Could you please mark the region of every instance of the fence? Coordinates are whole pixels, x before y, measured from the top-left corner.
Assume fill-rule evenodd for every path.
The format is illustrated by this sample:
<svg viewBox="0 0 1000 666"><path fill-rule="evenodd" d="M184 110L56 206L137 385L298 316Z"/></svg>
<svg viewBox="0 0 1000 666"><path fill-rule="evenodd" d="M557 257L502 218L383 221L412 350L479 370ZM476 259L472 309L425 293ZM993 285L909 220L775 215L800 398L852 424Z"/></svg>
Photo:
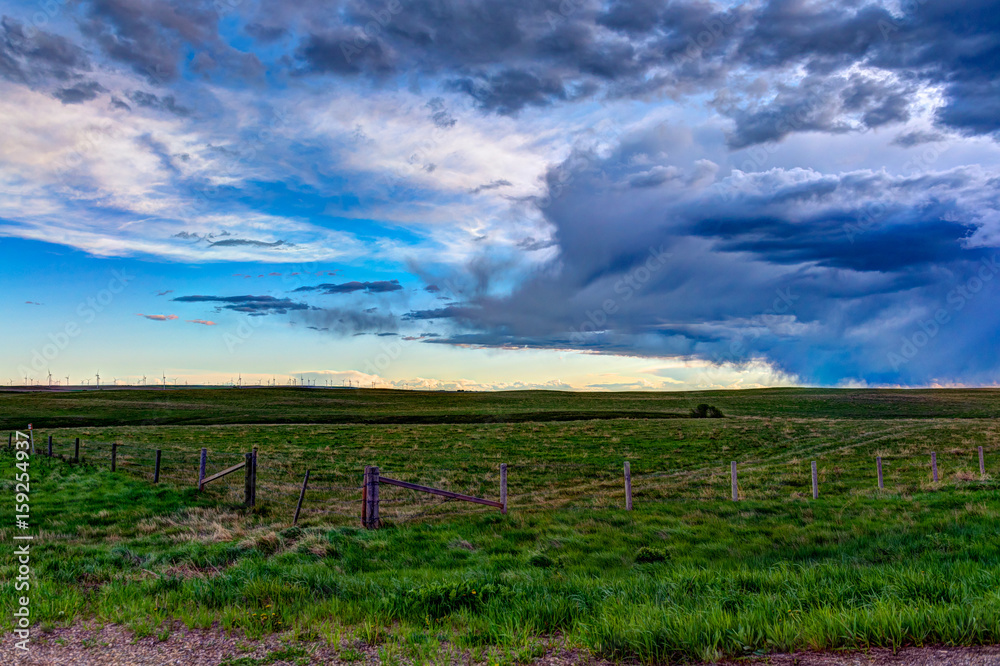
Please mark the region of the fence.
<svg viewBox="0 0 1000 666"><path fill-rule="evenodd" d="M866 461L830 458L777 460L656 469L655 461L627 460L617 470L585 462L574 463L533 460L511 464L454 454L454 465L448 469L411 465L387 472L372 464L357 472L316 468L301 469L280 456L261 457L256 446L240 452L159 448L114 442L55 440L51 434L34 452L75 464L93 465L145 478L155 484L165 481L211 493L220 499L273 515L284 516L293 524L302 519L327 522L357 522L369 528L424 517L456 516L491 511L580 508L623 508L630 512L658 502L777 500L818 500L822 497L870 493L877 497L938 489L948 485L982 485L989 481L983 447L948 450L940 461L935 450L923 457L878 455ZM13 447L13 432L7 446Z"/></svg>

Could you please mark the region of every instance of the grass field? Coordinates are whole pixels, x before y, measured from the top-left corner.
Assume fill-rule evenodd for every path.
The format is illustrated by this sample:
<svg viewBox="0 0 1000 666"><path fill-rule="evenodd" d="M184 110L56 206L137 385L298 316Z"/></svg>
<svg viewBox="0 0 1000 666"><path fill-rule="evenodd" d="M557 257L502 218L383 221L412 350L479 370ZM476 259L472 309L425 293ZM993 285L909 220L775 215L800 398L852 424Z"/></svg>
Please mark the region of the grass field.
<svg viewBox="0 0 1000 666"><path fill-rule="evenodd" d="M840 391L791 389L689 394L571 394L540 392L469 394L283 389L0 393L0 425L23 429L28 421L55 438L55 454L70 454L72 438L83 438L86 464L32 458L32 520L41 533L35 551L34 619L44 628L88 619L125 624L140 635L166 635L175 620L196 628L217 625L253 636L284 631L292 641L332 643L349 659L360 641L378 645L383 662L450 663L458 655L480 661L529 662L552 643L582 647L603 657L668 662L806 649L1000 642L1000 491L994 475L1000 460L998 391ZM384 475L495 499L500 462L509 463L510 514L383 486L384 530L359 530L361 468L378 464ZM196 491L198 448L209 448L209 472L231 465L252 445L260 455L258 506L252 514L242 507L242 475L235 473L200 495ZM10 627L15 564L8 547L0 557L0 610ZM289 527L304 469L314 471L303 520ZM622 462L632 466L635 511L623 511ZM725 419L682 418L700 401L721 407ZM14 458L0 454L0 488L13 495ZM729 464L739 461L741 502L729 501ZM155 448L163 449L165 484L149 484ZM811 499L809 465L815 459L820 469L820 500ZM120 442L119 472L110 473L107 442ZM874 456L885 460L885 491L876 489ZM989 475L979 477L977 446L984 447ZM937 452L940 483L930 480L930 451ZM12 525L11 502L3 502L3 526ZM0 537L10 544L14 529L3 528Z"/></svg>

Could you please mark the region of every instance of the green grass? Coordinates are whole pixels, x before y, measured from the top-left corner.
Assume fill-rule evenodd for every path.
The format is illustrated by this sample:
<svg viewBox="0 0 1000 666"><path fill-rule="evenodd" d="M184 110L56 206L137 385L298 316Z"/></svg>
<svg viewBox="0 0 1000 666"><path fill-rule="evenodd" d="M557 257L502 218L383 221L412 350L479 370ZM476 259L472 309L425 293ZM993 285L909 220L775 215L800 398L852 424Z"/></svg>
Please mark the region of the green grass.
<svg viewBox="0 0 1000 666"><path fill-rule="evenodd" d="M983 446L991 469L1000 461L997 424L990 418L995 392L930 392L920 414L890 419L838 413L850 400L817 406L812 393L773 391L729 398L730 394L653 400L666 412L709 402L728 414L726 419L632 419L480 423L149 426L94 423L53 432L58 455L71 453L71 437L83 437L85 465L37 457L31 460L33 522L42 532L34 547L33 621L60 626L85 618L124 624L140 635L162 635L173 622L245 632L250 638L281 631L293 641L287 659L304 659L309 643L328 642L346 659L364 659L360 645L375 645L385 663L403 660L446 663L458 653L491 661L529 662L554 641L613 659L672 662L792 650L1000 643L1000 489L992 477L979 478L976 446ZM483 507L445 502L383 485L385 529L369 531L358 528L360 470L376 463L384 475L495 498L498 462L509 462L510 515ZM252 513L241 507L242 475L237 472L200 495L194 489L199 447L209 448L209 472L232 464L252 444L260 450L259 508ZM0 617L10 627L15 565L8 547L0 557ZM437 394L415 394L396 413L463 412ZM316 474L301 526L290 527L291 510L306 466ZM561 396L518 394L522 411L569 410ZM620 466L627 458L632 466L635 511L625 513ZM0 451L0 491L13 494L14 456ZM166 483L149 484L153 448L164 449ZM729 502L729 460L740 461L741 503ZM641 395L601 397L588 408L636 404ZM810 499L809 461L820 463L821 499ZM105 444L120 441L119 473L110 473ZM886 490L875 489L873 456L885 459ZM930 481L929 451L937 451L941 482ZM11 504L4 502L0 525L12 525ZM234 391L224 394L256 399L265 392ZM901 400L873 392L876 405ZM3 527L0 539L10 544L14 529ZM125 403L147 399L121 391ZM242 407L256 421L253 402Z"/></svg>
<svg viewBox="0 0 1000 666"><path fill-rule="evenodd" d="M549 391L517 391L472 393L292 388L239 389L211 389L128 390L114 389L68 392L20 392L0 390L0 429L25 428L29 422L40 428L130 425L217 425L222 424L361 423L384 424L526 422L617 418L624 417L651 419L684 417L700 403L709 402L727 415L810 418L866 419L925 418L1000 418L1000 389L892 390L773 389L729 391L656 393L652 392L580 393Z"/></svg>

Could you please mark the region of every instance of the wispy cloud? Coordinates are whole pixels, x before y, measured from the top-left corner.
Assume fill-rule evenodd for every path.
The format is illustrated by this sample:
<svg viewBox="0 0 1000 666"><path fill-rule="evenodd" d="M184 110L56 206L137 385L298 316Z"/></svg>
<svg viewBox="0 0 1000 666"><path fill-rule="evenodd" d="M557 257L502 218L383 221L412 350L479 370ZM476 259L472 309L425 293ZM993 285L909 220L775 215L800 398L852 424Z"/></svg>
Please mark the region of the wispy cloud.
<svg viewBox="0 0 1000 666"><path fill-rule="evenodd" d="M173 314L166 315L158 314L147 314L137 313L137 316L143 317L150 320L157 321L165 321L174 320L178 319L178 316Z"/></svg>
<svg viewBox="0 0 1000 666"><path fill-rule="evenodd" d="M192 295L175 298L171 301L186 303L219 303L217 310L226 309L253 315L286 314L290 311L315 309L310 305L285 298L278 298L266 295L262 296L244 295L238 296Z"/></svg>
<svg viewBox="0 0 1000 666"><path fill-rule="evenodd" d="M295 292L318 291L326 295L343 294L361 291L368 293L384 293L388 292L399 291L403 289L398 280L394 279L389 281L381 281L363 282L355 281L338 284L323 284L312 286L306 286L295 289Z"/></svg>

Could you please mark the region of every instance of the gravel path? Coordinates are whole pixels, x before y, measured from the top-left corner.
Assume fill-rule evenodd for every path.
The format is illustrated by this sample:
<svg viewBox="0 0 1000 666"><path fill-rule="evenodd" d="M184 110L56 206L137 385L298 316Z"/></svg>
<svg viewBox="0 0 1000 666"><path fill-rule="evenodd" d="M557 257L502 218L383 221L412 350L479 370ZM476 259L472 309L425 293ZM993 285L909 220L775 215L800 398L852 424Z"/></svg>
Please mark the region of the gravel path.
<svg viewBox="0 0 1000 666"><path fill-rule="evenodd" d="M276 666L291 666L306 663L360 666L380 664L377 648L352 646L353 660L344 662L339 651L325 644L283 643L280 636L271 635L259 640L252 640L215 630L175 629L164 642L152 636L134 640L129 632L115 625L98 626L85 624L33 635L28 653L16 649L14 635L8 634L0 646L0 664L67 666L217 666L223 662L238 664L266 664ZM725 662L729 666L1000 666L1000 646L964 648L907 648L895 654L888 650L878 649L863 653L805 653L771 656L751 661ZM567 666L571 665L610 666L609 662L600 661L578 651L559 651L547 654L535 662L535 666ZM309 657L289 660L268 656L291 645L306 650ZM466 659L456 658L455 664L467 664Z"/></svg>

